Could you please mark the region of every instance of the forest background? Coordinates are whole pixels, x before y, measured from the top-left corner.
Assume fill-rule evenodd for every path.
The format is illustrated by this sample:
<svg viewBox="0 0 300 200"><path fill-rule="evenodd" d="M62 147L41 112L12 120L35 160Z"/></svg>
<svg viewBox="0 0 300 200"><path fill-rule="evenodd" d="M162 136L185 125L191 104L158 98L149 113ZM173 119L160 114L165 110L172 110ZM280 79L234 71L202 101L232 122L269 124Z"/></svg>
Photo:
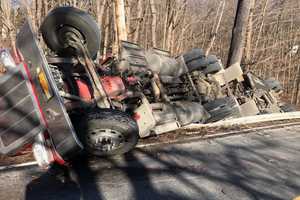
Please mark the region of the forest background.
<svg viewBox="0 0 300 200"><path fill-rule="evenodd" d="M102 34L100 52L101 56L111 53L116 53L118 48L118 39L119 35L116 19L120 17L116 11L117 6L125 7L124 19L125 25L126 39L139 44L146 48L155 47L169 51L175 56L194 48L201 48L210 53L215 55L221 59L223 63L227 63L235 16L238 0L112 0L18 0L1 0L0 9L0 46L7 46L14 42L16 34L26 15L33 21L35 28L39 27L43 19L52 8L59 6L74 6L85 10L94 16L101 29ZM263 78L273 77L282 83L284 90L282 96L287 102L300 106L300 0L244 0L251 2L250 14L247 23L247 31L244 42L243 57L241 62L242 66Z"/></svg>

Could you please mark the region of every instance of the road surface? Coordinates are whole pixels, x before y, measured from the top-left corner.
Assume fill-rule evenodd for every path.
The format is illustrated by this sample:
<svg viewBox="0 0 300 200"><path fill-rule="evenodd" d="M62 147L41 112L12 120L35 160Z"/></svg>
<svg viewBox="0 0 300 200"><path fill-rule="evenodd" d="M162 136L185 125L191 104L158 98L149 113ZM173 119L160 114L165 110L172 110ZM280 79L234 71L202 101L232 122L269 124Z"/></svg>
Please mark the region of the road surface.
<svg viewBox="0 0 300 200"><path fill-rule="evenodd" d="M0 199L7 200L19 199L23 200L66 200L93 199L98 200L102 199L125 200L139 199L146 200L163 199L161 200L174 199L196 200L205 199L221 199L246 200L250 199L277 200L291 200L300 195L300 126L294 126L250 133L246 134L208 140L202 140L180 144L166 145L139 149L124 157L86 162L82 160L76 164L69 174L71 178L65 183L50 173L45 173L33 167L16 170L0 171Z"/></svg>

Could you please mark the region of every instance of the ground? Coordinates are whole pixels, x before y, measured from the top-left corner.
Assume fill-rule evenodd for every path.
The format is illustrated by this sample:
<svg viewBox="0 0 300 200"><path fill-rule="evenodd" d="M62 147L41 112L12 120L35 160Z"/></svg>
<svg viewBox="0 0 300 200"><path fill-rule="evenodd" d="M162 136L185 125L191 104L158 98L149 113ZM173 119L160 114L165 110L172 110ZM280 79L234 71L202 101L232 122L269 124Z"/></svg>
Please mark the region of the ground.
<svg viewBox="0 0 300 200"><path fill-rule="evenodd" d="M208 140L199 140L186 143L140 148L132 153L120 158L97 160L86 162L82 160L75 165L70 173L71 179L64 184L50 173L45 173L36 167L32 167L15 170L0 171L0 199L24 199L28 200L35 199L41 200L62 199L66 200L87 199L175 199L237 199L268 199L273 200L282 199L286 200L296 198L300 193L300 161L299 157L300 145L300 125L274 129Z"/></svg>

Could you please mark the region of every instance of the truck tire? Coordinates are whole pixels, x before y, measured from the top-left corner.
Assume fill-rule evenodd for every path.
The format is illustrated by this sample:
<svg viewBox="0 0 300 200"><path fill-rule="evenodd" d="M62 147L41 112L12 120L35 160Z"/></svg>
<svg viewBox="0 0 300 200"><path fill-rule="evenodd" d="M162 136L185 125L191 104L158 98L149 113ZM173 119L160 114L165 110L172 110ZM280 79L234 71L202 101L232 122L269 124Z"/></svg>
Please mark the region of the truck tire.
<svg viewBox="0 0 300 200"><path fill-rule="evenodd" d="M222 67L219 62L215 62L217 63L210 64L202 70L204 74L214 74L218 72L222 69Z"/></svg>
<svg viewBox="0 0 300 200"><path fill-rule="evenodd" d="M130 116L126 113L117 110L107 109L95 109L87 112L86 116L80 118L85 122L80 121L81 126L79 132L81 140L82 141L87 152L93 155L98 156L110 156L123 154L129 151L134 148L138 141L138 136L139 130L136 121Z"/></svg>
<svg viewBox="0 0 300 200"><path fill-rule="evenodd" d="M208 111L208 112L211 116L206 122L206 123L210 123L225 119L231 117L236 117L240 116L240 114L238 106L236 102L233 98L229 97L225 97L225 98L218 99L207 103L202 106Z"/></svg>
<svg viewBox="0 0 300 200"><path fill-rule="evenodd" d="M72 48L67 45L64 40L65 33L69 31L74 33L83 40L86 45L91 57L95 58L99 50L100 44L100 32L99 27L93 18L87 13L79 9L72 7L59 7L54 9L47 15L42 24L41 27L42 36L45 42L50 49L60 56L76 56L77 52Z"/></svg>
<svg viewBox="0 0 300 200"><path fill-rule="evenodd" d="M196 49L193 49L190 51L184 54L183 57L186 63L188 63L194 60L197 60L205 57L205 54L203 50L198 48L194 48Z"/></svg>
<svg viewBox="0 0 300 200"><path fill-rule="evenodd" d="M202 49L194 49L189 52L183 55L185 62L189 71L191 72L197 70L201 71L205 74L213 74L221 70L223 68L222 67L218 62L218 58L214 55L208 55L206 58Z"/></svg>

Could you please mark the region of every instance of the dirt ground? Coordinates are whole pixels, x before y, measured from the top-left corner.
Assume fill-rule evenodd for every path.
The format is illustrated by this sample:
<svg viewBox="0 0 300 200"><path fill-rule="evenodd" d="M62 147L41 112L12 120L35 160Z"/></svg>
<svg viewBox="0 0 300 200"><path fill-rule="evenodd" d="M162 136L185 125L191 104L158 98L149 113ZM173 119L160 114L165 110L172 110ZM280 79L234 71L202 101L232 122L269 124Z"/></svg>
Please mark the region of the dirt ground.
<svg viewBox="0 0 300 200"><path fill-rule="evenodd" d="M280 126L280 124L293 123L300 123L300 119L293 119L289 120L280 120L267 122L248 124L249 125L225 126L209 127L205 127L194 129L183 130L179 129L179 130L167 133L157 136L153 136L148 138L142 139L140 139L139 143L142 144L161 143L169 142L171 143L176 140L177 141L181 139L188 139L189 137L202 136L206 136L210 135L212 136L216 134L221 133L235 131L245 131L249 129L258 128L262 128L268 126L276 125Z"/></svg>
<svg viewBox="0 0 300 200"><path fill-rule="evenodd" d="M23 154L15 156L6 156L0 155L0 166L4 166L16 164L19 164L27 162L34 161L34 159L33 155L31 151L27 152L24 152Z"/></svg>

